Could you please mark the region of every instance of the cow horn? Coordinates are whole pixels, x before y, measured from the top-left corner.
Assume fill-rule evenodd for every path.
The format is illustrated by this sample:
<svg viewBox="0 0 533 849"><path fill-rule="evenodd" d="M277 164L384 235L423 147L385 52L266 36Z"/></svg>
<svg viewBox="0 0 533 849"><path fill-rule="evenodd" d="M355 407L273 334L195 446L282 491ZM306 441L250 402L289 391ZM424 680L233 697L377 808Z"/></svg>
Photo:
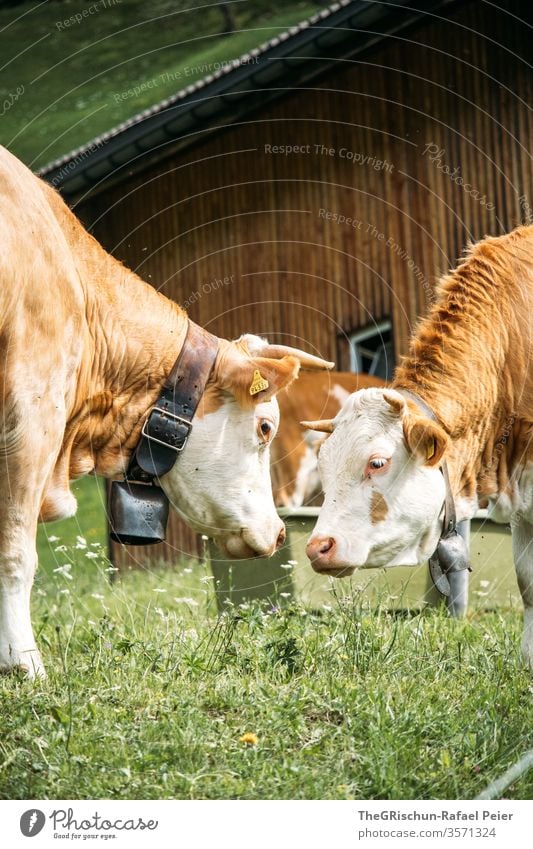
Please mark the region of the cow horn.
<svg viewBox="0 0 533 849"><path fill-rule="evenodd" d="M332 433L334 429L334 423L331 419L329 420L305 421L301 421L300 424L304 429L315 430L321 432L328 433Z"/></svg>
<svg viewBox="0 0 533 849"><path fill-rule="evenodd" d="M405 406L405 400L402 398L384 391L383 394L383 398L391 408L396 415L400 415L403 413Z"/></svg>
<svg viewBox="0 0 533 849"><path fill-rule="evenodd" d="M330 370L334 368L335 363L310 354L301 350L288 346L267 344L260 351L261 356L275 359L279 359L287 355L296 357L300 362L301 368L311 370Z"/></svg>

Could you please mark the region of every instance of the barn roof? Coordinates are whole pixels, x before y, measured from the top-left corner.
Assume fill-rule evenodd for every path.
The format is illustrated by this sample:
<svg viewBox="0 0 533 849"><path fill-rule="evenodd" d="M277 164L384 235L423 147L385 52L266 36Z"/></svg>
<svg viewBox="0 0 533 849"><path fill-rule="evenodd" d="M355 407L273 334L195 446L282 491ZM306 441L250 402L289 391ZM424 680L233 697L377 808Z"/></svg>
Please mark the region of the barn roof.
<svg viewBox="0 0 533 849"><path fill-rule="evenodd" d="M173 152L185 149L199 142L208 134L232 124L299 86L306 85L338 61L374 48L388 36L395 35L418 23L423 16L442 14L442 8L457 5L458 0L366 0L340 0L303 21L208 75L97 137L90 142L43 167L38 173L68 197L89 195L120 181Z"/></svg>

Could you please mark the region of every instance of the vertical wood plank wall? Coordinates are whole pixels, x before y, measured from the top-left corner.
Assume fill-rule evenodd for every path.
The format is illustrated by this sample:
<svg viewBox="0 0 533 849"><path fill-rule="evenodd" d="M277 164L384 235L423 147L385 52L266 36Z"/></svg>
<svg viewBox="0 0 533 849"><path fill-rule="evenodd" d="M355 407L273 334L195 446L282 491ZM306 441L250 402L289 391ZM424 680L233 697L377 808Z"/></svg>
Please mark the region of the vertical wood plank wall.
<svg viewBox="0 0 533 849"><path fill-rule="evenodd" d="M257 112L242 123L216 135L187 153L173 156L86 202L77 212L105 246L165 294L187 306L191 318L219 335L233 338L249 330L275 341L301 346L348 367L347 333L388 317L392 320L396 359L402 354L418 317L426 311L437 277L455 263L467 243L488 234L499 234L526 220L533 201L531 86L526 28L494 8L472 3L458 11L450 21L432 23L403 38L389 38L385 46L357 61L341 61L318 84L292 92L262 112L260 91ZM179 551L197 551L196 537L173 517L168 545L149 550L152 556L173 560ZM431 162L427 146L441 153ZM286 153L287 146L300 146L299 152ZM356 223L338 223L340 215Z"/></svg>

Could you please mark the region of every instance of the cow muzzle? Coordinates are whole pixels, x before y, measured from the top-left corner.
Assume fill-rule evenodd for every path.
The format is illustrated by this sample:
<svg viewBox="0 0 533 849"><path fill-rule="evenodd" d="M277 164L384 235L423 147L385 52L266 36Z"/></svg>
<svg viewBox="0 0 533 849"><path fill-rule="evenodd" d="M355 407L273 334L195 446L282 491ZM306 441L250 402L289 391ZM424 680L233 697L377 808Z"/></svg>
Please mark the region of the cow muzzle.
<svg viewBox="0 0 533 849"><path fill-rule="evenodd" d="M306 547L306 553L312 565L312 567L317 573L329 575L337 577L346 577L354 573L354 567L342 562L338 558L338 549L337 540L332 536L313 536L309 541Z"/></svg>
<svg viewBox="0 0 533 849"><path fill-rule="evenodd" d="M286 533L283 523L279 521L273 530L273 532L263 539L253 534L247 529L243 529L240 533L230 534L224 537L218 537L214 540L218 546L226 556L238 559L246 559L256 557L270 557L282 546L285 540Z"/></svg>

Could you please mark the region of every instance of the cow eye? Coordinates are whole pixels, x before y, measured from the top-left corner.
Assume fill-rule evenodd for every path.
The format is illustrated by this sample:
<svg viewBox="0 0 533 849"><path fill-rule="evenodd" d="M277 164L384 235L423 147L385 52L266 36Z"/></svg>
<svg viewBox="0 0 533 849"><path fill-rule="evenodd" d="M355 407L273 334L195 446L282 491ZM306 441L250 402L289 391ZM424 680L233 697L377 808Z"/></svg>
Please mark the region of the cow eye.
<svg viewBox="0 0 533 849"><path fill-rule="evenodd" d="M258 421L257 432L262 446L268 444L272 437L274 432L274 428L273 423L266 419L262 419Z"/></svg>
<svg viewBox="0 0 533 849"><path fill-rule="evenodd" d="M365 478L370 478L374 474L382 472L388 468L390 464L390 458L383 457L379 456L370 457L367 463L364 475Z"/></svg>

